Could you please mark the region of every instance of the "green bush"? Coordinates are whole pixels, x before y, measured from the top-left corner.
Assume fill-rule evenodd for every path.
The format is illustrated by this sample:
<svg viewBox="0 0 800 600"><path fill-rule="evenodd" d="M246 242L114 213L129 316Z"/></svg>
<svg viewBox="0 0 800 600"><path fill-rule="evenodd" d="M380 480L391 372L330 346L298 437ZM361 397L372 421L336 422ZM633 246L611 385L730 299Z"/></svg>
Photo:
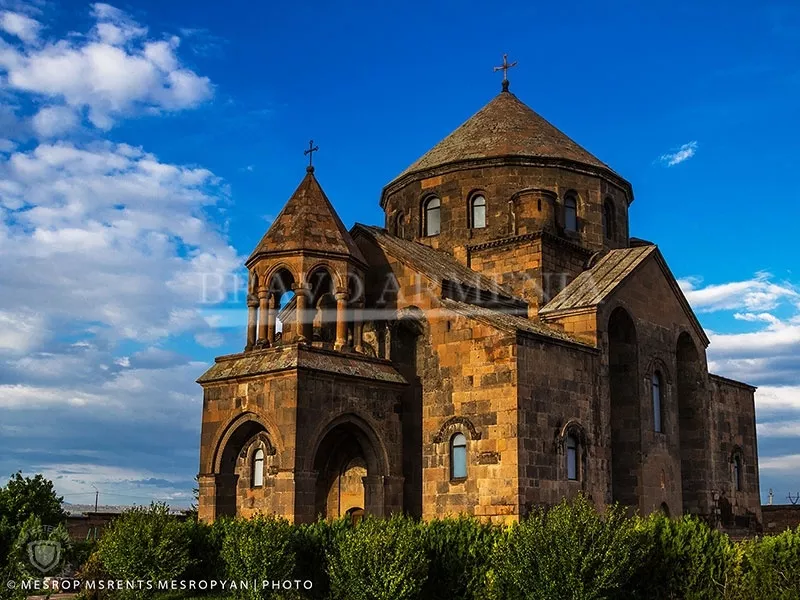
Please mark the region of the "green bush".
<svg viewBox="0 0 800 600"><path fill-rule="evenodd" d="M148 508L137 507L126 512L114 520L104 532L98 543L96 554L106 573L114 579L148 581L152 582L182 579L191 563L190 548L190 540L186 526L173 516L169 515L167 505L155 503ZM122 596L140 597L146 595L137 590L125 590Z"/></svg>
<svg viewBox="0 0 800 600"><path fill-rule="evenodd" d="M250 588L237 590L236 595L243 598L256 599L281 597L281 591L261 583L268 582L291 580L295 564L295 557L292 545L294 528L286 519L260 515L252 519L239 518L223 521L220 525L224 531L221 554L224 561L228 579L236 581L251 582ZM252 582L256 583L256 589L253 589Z"/></svg>
<svg viewBox="0 0 800 600"><path fill-rule="evenodd" d="M510 527L496 549L492 577L492 590L494 597L504 600L518 599L531 600L583 600L628 598L630 581L647 550L646 540L637 529L635 520L626 517L621 507L609 507L604 515L598 514L593 505L584 498L579 496L573 503L563 501L548 511L536 510L529 517Z"/></svg>
<svg viewBox="0 0 800 600"><path fill-rule="evenodd" d="M225 522L221 520L211 524L200 522L195 519L189 519L183 523L188 538L191 561L185 573L185 579L190 581L209 580L221 580L225 578L225 566L222 556L222 549L225 533Z"/></svg>
<svg viewBox="0 0 800 600"><path fill-rule="evenodd" d="M334 521L319 520L313 523L297 526L294 533L293 544L296 561L293 579L308 580L313 583L312 589L304 592L304 597L320 600L330 598L330 579L328 573L328 556L333 550L337 542L338 537L353 527L351 519L339 519Z"/></svg>
<svg viewBox="0 0 800 600"><path fill-rule="evenodd" d="M741 544L741 565L739 577L737 599L756 598L760 600L797 600L800 596L800 527L794 531L788 530L776 535L746 541Z"/></svg>
<svg viewBox="0 0 800 600"><path fill-rule="evenodd" d="M800 600L800 529L737 543L695 518L670 519L660 515L628 518L621 507L610 507L601 515L587 499L581 498L537 511L519 523L503 529L465 516L422 523L400 516L385 520L368 517L356 526L346 519L295 526L280 518L260 516L253 519L220 519L212 525L191 521L181 522L169 515L163 505L129 511L109 527L80 571L80 577L119 580L224 580L249 583L250 588L208 592L256 600L272 598L318 600L473 600L491 598L503 600ZM29 576L22 568L24 545L19 537L8 546L15 572L5 572L11 580ZM289 591L261 583L311 581L313 588ZM19 529L25 537L42 529L35 515ZM73 560L86 556L91 546L71 548ZM145 592L106 593L110 598L144 596ZM192 591L174 595L175 599L203 595Z"/></svg>
<svg viewBox="0 0 800 600"><path fill-rule="evenodd" d="M731 593L734 574L737 563L737 550L727 535L711 528L704 522L694 517L688 516L675 520L660 514L654 514L640 521L639 529L650 542L650 550L639 571L635 587L636 596L655 600L678 598L682 600L710 600L727 598Z"/></svg>
<svg viewBox="0 0 800 600"><path fill-rule="evenodd" d="M469 600L485 597L488 573L495 545L501 534L501 528L464 516L454 519L433 520L425 526L425 540L429 563L429 573L421 596L427 600Z"/></svg>
<svg viewBox="0 0 800 600"><path fill-rule="evenodd" d="M424 536L424 526L407 517L395 516L385 520L368 517L355 526L336 536L334 546L327 554L332 597L341 600L401 600L421 598L420 593L426 580L428 565Z"/></svg>

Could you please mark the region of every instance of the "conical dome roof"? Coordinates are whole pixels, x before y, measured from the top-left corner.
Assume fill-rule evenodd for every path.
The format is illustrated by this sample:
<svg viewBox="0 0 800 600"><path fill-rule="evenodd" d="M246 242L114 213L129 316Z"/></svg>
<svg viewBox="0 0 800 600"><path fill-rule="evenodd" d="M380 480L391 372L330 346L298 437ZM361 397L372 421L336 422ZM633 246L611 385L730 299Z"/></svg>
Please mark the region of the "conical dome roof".
<svg viewBox="0 0 800 600"><path fill-rule="evenodd" d="M503 91L479 111L409 167L393 181L398 180L408 174L460 161L508 156L557 159L571 161L610 171L609 167L564 134L508 91Z"/></svg>
<svg viewBox="0 0 800 600"><path fill-rule="evenodd" d="M313 168L309 166L306 175L248 259L248 264L259 255L281 252L281 253L304 250L338 254L351 257L364 263L364 258L316 179Z"/></svg>

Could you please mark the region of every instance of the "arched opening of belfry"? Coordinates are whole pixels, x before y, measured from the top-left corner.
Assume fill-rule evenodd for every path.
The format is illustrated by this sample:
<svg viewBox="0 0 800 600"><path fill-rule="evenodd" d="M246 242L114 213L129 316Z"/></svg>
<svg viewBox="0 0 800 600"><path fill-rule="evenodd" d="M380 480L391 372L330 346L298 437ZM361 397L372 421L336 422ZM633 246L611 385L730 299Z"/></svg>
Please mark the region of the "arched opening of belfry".
<svg viewBox="0 0 800 600"><path fill-rule="evenodd" d="M359 424L344 422L332 428L323 438L317 450L314 465L317 476L315 499L315 511L318 516L331 519L348 516L361 515L365 513L381 515L383 498L369 482L373 480L380 484L382 472L379 450L375 447L375 443Z"/></svg>

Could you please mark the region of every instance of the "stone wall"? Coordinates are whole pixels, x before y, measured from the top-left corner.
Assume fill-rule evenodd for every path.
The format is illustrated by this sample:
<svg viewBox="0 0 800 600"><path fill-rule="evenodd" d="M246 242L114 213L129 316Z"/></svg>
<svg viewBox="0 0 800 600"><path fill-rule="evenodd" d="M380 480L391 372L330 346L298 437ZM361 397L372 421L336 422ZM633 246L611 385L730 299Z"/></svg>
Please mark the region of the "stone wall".
<svg viewBox="0 0 800 600"><path fill-rule="evenodd" d="M199 517L209 521L223 514L232 514L237 510L248 515L260 511L285 515L290 518L294 512L294 484L296 413L298 384L296 371L284 371L249 379L227 381L204 386L203 417L201 434ZM245 425L245 421L232 425L235 419L250 415L253 424L241 440L243 444L263 429L270 444L274 450L274 454L267 453L266 473L263 488L250 487L250 463L253 447L243 448L245 454L236 453L234 466L221 464L225 435L233 435L235 427ZM234 481L239 498L229 497L224 492L231 483L224 479L231 476L238 476ZM275 353L291 355L297 349L288 347L269 350Z"/></svg>
<svg viewBox="0 0 800 600"><path fill-rule="evenodd" d="M462 513L501 520L518 516L517 420L515 336L468 317L446 310L438 299L440 290L416 271L382 252L365 238L358 238L359 247L372 265L383 265L369 273L367 306L395 310L397 319L386 334L392 340L376 350L380 356L386 354L412 384L404 405L406 453L406 507L418 507L423 518L431 518ZM458 431L467 437L468 475L464 481L450 480L450 441ZM394 279L396 292L380 299L368 291L378 289L389 275ZM416 481L421 486L417 497Z"/></svg>
<svg viewBox="0 0 800 600"><path fill-rule="evenodd" d="M455 247L478 244L526 232L546 230L563 231L563 199L566 191L573 190L578 194L578 232L569 238L592 250L600 250L604 247L626 247L628 238L627 199L624 191L606 180L590 174L564 168L528 166L498 163L487 164L477 161L474 166L457 168L417 178L402 187L388 190L385 197L386 226L391 227L398 210L405 214L404 237L414 239L452 253ZM435 195L441 200L441 232L438 236L424 237L422 225L422 203L429 195ZM480 229L470 229L468 209L470 197L479 192L486 197L487 205L487 227ZM602 228L602 206L605 198L612 198L616 209L616 240L604 240ZM525 191L544 190L555 196L551 212L546 203L538 210L539 196ZM537 210L528 204L537 203Z"/></svg>
<svg viewBox="0 0 800 600"><path fill-rule="evenodd" d="M557 294L579 274L583 271L591 252L568 240L549 233L539 233L522 235L475 246L468 247L466 260L469 267L494 279L511 291L515 296L525 299L530 305L529 317L536 318L539 306L545 304Z"/></svg>
<svg viewBox="0 0 800 600"><path fill-rule="evenodd" d="M788 529L794 530L800 526L800 505L762 505L761 509L763 520L763 531L767 534L776 534Z"/></svg>
<svg viewBox="0 0 800 600"><path fill-rule="evenodd" d="M399 380L381 381L369 372L387 368L385 362L353 354L348 355L292 345L261 351L251 360L268 359L275 365L275 372L204 383L204 403L201 450L199 517L209 521L224 515L280 514L291 520L306 522L328 512L325 500L343 465L326 463L339 442L350 444L353 456L339 456L350 462L364 454L369 466L364 482L365 500L373 514L386 514L403 510L402 442L400 400L407 386ZM265 459L263 483L259 486L254 476L255 454L261 448ZM351 361L344 370L363 372L361 376L331 372L325 361ZM232 357L246 367L250 358Z"/></svg>
<svg viewBox="0 0 800 600"><path fill-rule="evenodd" d="M747 526L751 518L761 522L761 509L755 419L754 388L750 386L714 375L710 375L713 422L712 432L714 465L713 479L720 498L721 518L725 524ZM736 489L734 462L737 453L742 461L742 470L740 476L740 489Z"/></svg>
<svg viewBox="0 0 800 600"><path fill-rule="evenodd" d="M599 389L598 352L591 348L520 334L517 347L519 422L518 429L520 501L524 511L538 505L551 505L582 492L595 501L599 506L608 502L607 491L609 487L609 460L608 441L600 426L601 397ZM565 439L568 434L575 435L579 443L579 469L577 480L568 480L565 447Z"/></svg>

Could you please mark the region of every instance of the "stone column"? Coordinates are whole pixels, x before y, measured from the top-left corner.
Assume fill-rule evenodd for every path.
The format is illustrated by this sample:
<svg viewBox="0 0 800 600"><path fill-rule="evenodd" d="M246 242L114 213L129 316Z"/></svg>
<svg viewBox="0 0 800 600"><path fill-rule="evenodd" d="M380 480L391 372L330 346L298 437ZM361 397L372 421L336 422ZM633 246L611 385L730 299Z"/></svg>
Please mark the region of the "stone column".
<svg viewBox="0 0 800 600"><path fill-rule="evenodd" d="M274 344L276 332L277 300L276 294L269 294L267 320L267 340L271 347Z"/></svg>
<svg viewBox="0 0 800 600"><path fill-rule="evenodd" d="M293 514L292 522L297 523L312 523L317 519L315 500L316 502L316 486L318 478L318 471L296 471L293 473L294 501L294 505L291 509Z"/></svg>
<svg viewBox="0 0 800 600"><path fill-rule="evenodd" d="M298 342L306 342L307 338L305 334L305 328L307 317L306 313L307 295L309 291L308 286L304 284L295 285L295 297L296 301L295 312L295 329L296 337Z"/></svg>
<svg viewBox="0 0 800 600"><path fill-rule="evenodd" d="M245 349L247 351L252 349L256 341L257 317L258 298L252 294L248 294L247 299L248 314L247 335L247 343Z"/></svg>
<svg viewBox="0 0 800 600"><path fill-rule="evenodd" d="M376 517L385 517L385 512L384 477L380 475L374 476L368 475L362 478L365 494L365 512Z"/></svg>
<svg viewBox="0 0 800 600"><path fill-rule="evenodd" d="M266 289L261 289L258 291L259 307L258 330L258 342L266 342L267 336L267 317L268 309L267 305L269 293Z"/></svg>
<svg viewBox="0 0 800 600"><path fill-rule="evenodd" d="M363 317L364 301L360 300L354 307L354 348L356 352L363 353Z"/></svg>
<svg viewBox="0 0 800 600"><path fill-rule="evenodd" d="M198 500L198 519L203 522L210 523L216 518L216 503L217 497L216 476L213 474L200 474L198 478L199 495Z"/></svg>
<svg viewBox="0 0 800 600"><path fill-rule="evenodd" d="M215 474L215 498L214 517L215 519L226 516L235 516L237 507L238 475L233 473Z"/></svg>
<svg viewBox="0 0 800 600"><path fill-rule="evenodd" d="M403 492L405 479L402 477L384 476L384 504L385 516L390 516L395 513L402 513L404 508L403 503Z"/></svg>
<svg viewBox="0 0 800 600"><path fill-rule="evenodd" d="M347 344L347 304L348 294L345 292L337 292L335 296L337 303L336 339L334 346L334 350L340 350Z"/></svg>

